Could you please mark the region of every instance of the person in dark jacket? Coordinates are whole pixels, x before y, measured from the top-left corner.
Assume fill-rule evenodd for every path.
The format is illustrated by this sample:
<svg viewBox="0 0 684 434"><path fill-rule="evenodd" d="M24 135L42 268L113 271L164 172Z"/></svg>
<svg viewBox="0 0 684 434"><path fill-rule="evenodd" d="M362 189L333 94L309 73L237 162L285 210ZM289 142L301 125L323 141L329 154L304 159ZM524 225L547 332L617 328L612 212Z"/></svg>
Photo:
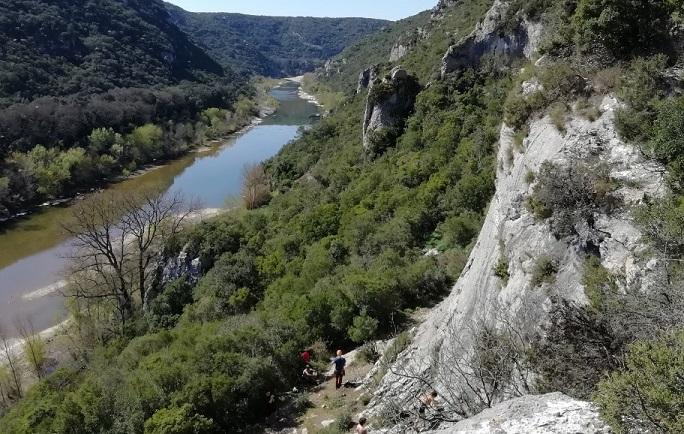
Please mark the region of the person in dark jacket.
<svg viewBox="0 0 684 434"><path fill-rule="evenodd" d="M334 369L336 384L336 389L342 387L343 382L343 378L345 374L346 359L342 355L342 350L337 350L336 356L332 362L335 366L335 371Z"/></svg>

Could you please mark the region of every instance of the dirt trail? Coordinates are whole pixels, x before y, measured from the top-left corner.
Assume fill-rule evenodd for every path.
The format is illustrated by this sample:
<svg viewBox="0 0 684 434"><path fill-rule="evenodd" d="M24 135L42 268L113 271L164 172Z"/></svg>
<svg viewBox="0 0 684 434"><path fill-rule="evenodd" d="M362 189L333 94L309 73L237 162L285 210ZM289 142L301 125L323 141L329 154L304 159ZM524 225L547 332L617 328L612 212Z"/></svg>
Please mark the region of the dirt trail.
<svg viewBox="0 0 684 434"><path fill-rule="evenodd" d="M335 390L335 378L327 374L325 380L318 386L310 391L309 399L312 405L298 420L298 432L313 434L319 431L329 424L335 424L341 415L345 413L350 413L353 419L362 409L365 405L360 398L364 394L364 390L358 386L373 366L356 358L344 356L349 360L344 379L345 387Z"/></svg>

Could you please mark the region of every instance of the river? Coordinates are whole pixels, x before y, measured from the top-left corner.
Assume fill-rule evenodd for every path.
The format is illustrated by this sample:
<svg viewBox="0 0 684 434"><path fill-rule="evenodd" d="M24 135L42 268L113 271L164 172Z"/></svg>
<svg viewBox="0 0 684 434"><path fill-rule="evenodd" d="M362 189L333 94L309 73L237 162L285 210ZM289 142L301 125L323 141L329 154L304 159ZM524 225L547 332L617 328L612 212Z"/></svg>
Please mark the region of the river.
<svg viewBox="0 0 684 434"><path fill-rule="evenodd" d="M279 108L259 124L240 134L235 135L226 141L189 154L177 160L111 186L113 190L132 191L145 187L155 187L172 192L180 192L186 197L197 201L205 208L222 208L230 200L239 196L243 169L245 165L261 162L273 156L286 144L297 136L300 127L310 124L318 109L315 105L298 97L298 83L286 82L271 90L271 95L279 101ZM44 208L33 214L0 227L0 326L11 331L16 320L30 321L36 330L45 330L63 321L67 315L63 298L59 293L66 265L65 255L70 251L70 243L60 225L70 216L70 206Z"/></svg>

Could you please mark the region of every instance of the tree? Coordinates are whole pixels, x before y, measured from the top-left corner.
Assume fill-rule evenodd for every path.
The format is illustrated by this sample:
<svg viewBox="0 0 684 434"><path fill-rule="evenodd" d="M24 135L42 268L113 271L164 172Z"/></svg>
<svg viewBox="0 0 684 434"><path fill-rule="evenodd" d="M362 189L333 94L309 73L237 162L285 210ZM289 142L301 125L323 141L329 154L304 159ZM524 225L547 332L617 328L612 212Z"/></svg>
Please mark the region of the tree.
<svg viewBox="0 0 684 434"><path fill-rule="evenodd" d="M39 379L43 378L43 370L46 359L46 347L42 337L36 332L31 322L25 322L17 321L17 329L23 341L23 350L24 356L37 378Z"/></svg>
<svg viewBox="0 0 684 434"><path fill-rule="evenodd" d="M248 165L243 168L243 174L242 197L244 204L247 209L255 209L267 203L270 199L270 190L267 177L263 168L261 165Z"/></svg>
<svg viewBox="0 0 684 434"><path fill-rule="evenodd" d="M618 433L637 432L679 433L684 432L684 331L679 331L653 341L642 341L635 344L630 348L625 365L625 369L614 373L599 384L599 389L594 398L601 409L602 414Z"/></svg>
<svg viewBox="0 0 684 434"><path fill-rule="evenodd" d="M205 417L194 412L190 404L185 404L180 407L168 408L158 410L152 417L145 422L145 433L152 434L199 434L213 432L216 428L212 420Z"/></svg>
<svg viewBox="0 0 684 434"><path fill-rule="evenodd" d="M155 190L134 193L107 192L93 196L75 207L72 219L64 228L74 239L74 251L69 257L71 264L71 282L69 296L85 300L98 300L112 302L117 313L122 329L134 312L135 294L144 309L148 306L150 286L156 260L160 257L165 242L182 230L182 226L191 213L193 207L185 205L181 195L166 196Z"/></svg>
<svg viewBox="0 0 684 434"><path fill-rule="evenodd" d="M15 396L21 399L22 395L22 391L21 372L19 366L19 362L9 339L0 328L0 350L10 372L12 385L11 391L8 386L7 395L10 396Z"/></svg>

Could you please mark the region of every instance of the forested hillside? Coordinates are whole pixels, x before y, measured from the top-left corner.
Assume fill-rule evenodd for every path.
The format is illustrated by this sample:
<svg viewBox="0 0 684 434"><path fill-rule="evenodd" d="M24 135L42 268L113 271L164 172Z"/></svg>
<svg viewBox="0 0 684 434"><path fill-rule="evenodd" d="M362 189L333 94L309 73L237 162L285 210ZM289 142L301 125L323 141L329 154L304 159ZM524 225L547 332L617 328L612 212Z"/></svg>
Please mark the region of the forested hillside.
<svg viewBox="0 0 684 434"><path fill-rule="evenodd" d="M388 21L362 18L269 17L224 13L192 13L167 3L167 7L174 22L209 53L223 64L239 71L273 77L295 76L310 71L319 66L351 44L387 25Z"/></svg>
<svg viewBox="0 0 684 434"><path fill-rule="evenodd" d="M162 1L77 0L8 0L0 5L0 219L38 202L56 198L121 173L125 174L148 162L177 155L202 134L197 129L201 112L209 107L230 108L242 92L249 94L245 79L224 68L189 40L188 36L172 24ZM124 138L137 127L156 124L156 129L136 143ZM104 129L108 138L100 142L91 136L97 129ZM163 124L171 120L179 125Z"/></svg>
<svg viewBox="0 0 684 434"><path fill-rule="evenodd" d="M124 2L113 0L6 0L0 6L0 106L46 96L86 95L116 88L175 85L183 80L198 81L208 74L223 75L223 70L212 58L188 40L187 36L168 21L168 15L161 2L136 0Z"/></svg>

